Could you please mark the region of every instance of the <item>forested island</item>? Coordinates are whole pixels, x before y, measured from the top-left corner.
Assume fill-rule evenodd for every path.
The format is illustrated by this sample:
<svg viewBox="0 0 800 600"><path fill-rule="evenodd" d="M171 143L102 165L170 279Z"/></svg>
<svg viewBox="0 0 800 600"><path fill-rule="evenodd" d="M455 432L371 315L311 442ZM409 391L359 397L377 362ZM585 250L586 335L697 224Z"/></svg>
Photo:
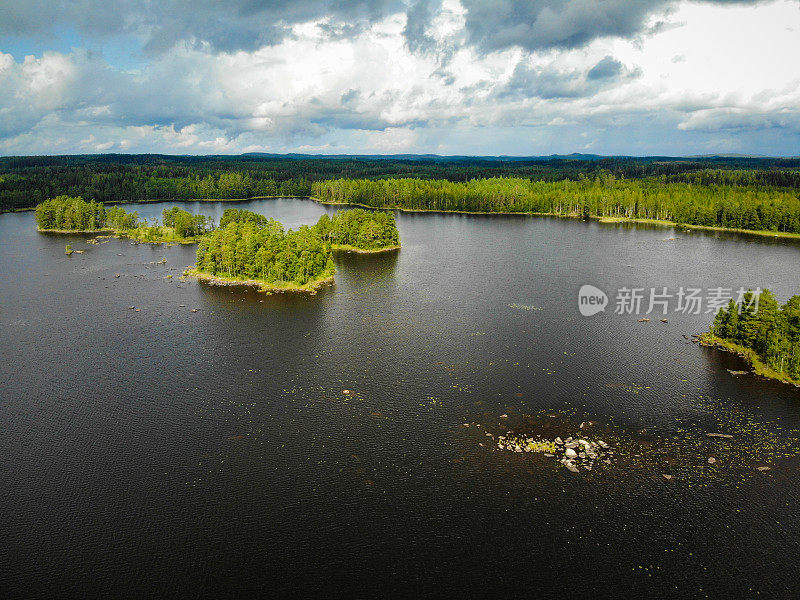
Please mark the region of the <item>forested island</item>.
<svg viewBox="0 0 800 600"><path fill-rule="evenodd" d="M701 342L706 345L719 347L739 354L751 364L757 374L795 384L800 384L800 296L794 296L781 306L769 290L764 290L755 298L753 292L747 292L739 303L732 299L728 306L718 312L709 331L701 337Z"/></svg>
<svg viewBox="0 0 800 600"><path fill-rule="evenodd" d="M162 225L148 223L139 219L138 212L128 212L117 206L106 208L102 202L86 201L80 197L59 196L45 201L38 205L35 210L37 226L40 232L63 233L111 233L119 237L126 237L149 243L194 243L196 238L213 229L213 223L210 217L192 214L177 207L162 211Z"/></svg>
<svg viewBox="0 0 800 600"><path fill-rule="evenodd" d="M323 238L331 242L333 249L351 251L362 253L380 252L400 249L399 233L396 226L394 214L390 212L382 212L366 211L362 209L354 209L345 211L337 211L331 219L327 215L323 215L315 226Z"/></svg>
<svg viewBox="0 0 800 600"><path fill-rule="evenodd" d="M681 225L790 234L800 234L800 202L797 191L750 186L727 185L645 179L638 180L618 179L608 173L596 177L576 180L541 181L519 178L476 179L465 182L453 182L445 180L397 179L369 180L342 179L317 182L312 185L312 195L322 202L355 204L369 207L432 211L492 213L524 213L618 220L645 220Z"/></svg>
<svg viewBox="0 0 800 600"><path fill-rule="evenodd" d="M285 232L281 223L248 210L226 209L220 221L220 227L201 238L198 245L196 268L186 272L212 283L244 283L257 286L264 290L315 290L333 281L335 270L332 254L333 249L346 249L361 252L372 252L396 249L401 247L393 213L371 212L358 209L338 212L331 218L325 213L314 226L302 226L296 231Z"/></svg>
<svg viewBox="0 0 800 600"><path fill-rule="evenodd" d="M190 269L187 273L216 284L239 283L254 285L266 291L295 289L312 291L333 281L335 270L330 243L322 237L316 227L302 226L296 231L285 231L281 223L247 211L237 211L236 218L223 218L224 224L201 239L198 244L196 269Z"/></svg>
<svg viewBox="0 0 800 600"><path fill-rule="evenodd" d="M296 231L285 231L282 224L263 215L246 210L225 209L217 229L209 217L190 213L177 207L162 210L162 224L139 221L137 213L128 213L120 207L105 208L102 203L64 196L45 201L36 207L36 220L39 231L62 233L97 233L110 232L119 237L128 237L142 242L157 243L169 242L198 243L196 267L186 272L209 282L219 284L240 283L255 285L264 290L292 290L313 291L333 280L335 269L331 251L339 249L361 252L378 252L397 249L401 246L393 213L367 211L360 209L337 211L332 218L325 213L314 226L302 226ZM72 248L68 245L65 253L72 254Z"/></svg>

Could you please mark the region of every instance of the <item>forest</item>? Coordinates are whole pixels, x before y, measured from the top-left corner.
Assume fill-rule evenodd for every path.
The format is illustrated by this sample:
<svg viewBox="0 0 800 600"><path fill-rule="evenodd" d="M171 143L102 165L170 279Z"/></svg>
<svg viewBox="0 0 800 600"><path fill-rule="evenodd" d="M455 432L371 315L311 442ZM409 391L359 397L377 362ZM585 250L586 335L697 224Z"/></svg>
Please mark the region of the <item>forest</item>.
<svg viewBox="0 0 800 600"><path fill-rule="evenodd" d="M359 179L341 179L316 182L311 186L314 197L324 202L358 204L371 207L447 211L490 212L519 212L588 217L619 217L627 219L656 219L684 224L749 230L800 233L800 201L797 191L787 188L710 184L701 184L660 179L620 179L609 173L604 173L591 178L584 177L577 180L537 181L521 178L491 178L457 182L408 178L375 180Z"/></svg>
<svg viewBox="0 0 800 600"><path fill-rule="evenodd" d="M772 377L800 380L800 296L794 296L781 306L772 293L768 290L763 290L756 298L752 292L746 293L740 303L732 299L727 308L718 311L709 334L709 342L714 343L717 338L734 345L733 350L739 350L737 346L755 354L750 358L752 363L754 358L766 365L771 371L761 373Z"/></svg>
<svg viewBox="0 0 800 600"><path fill-rule="evenodd" d="M325 213L314 227L326 241L332 243L334 249L345 249L361 251L376 251L400 248L399 234L393 212L384 212L368 211L361 209L337 211L331 219Z"/></svg>
<svg viewBox="0 0 800 600"><path fill-rule="evenodd" d="M332 278L335 270L330 243L325 240L313 227L303 226L296 231L285 231L280 223L270 219L261 226L251 219L244 218L237 220L231 220L225 225L200 238L197 250L197 271L201 274L206 274L230 280L253 280L279 288L293 287L313 289L318 284Z"/></svg>
<svg viewBox="0 0 800 600"><path fill-rule="evenodd" d="M35 208L35 217L39 230L85 231L89 232L108 229L130 229L138 225L138 215L134 213L128 213L123 209L116 207L106 210L103 204L95 201L85 201L80 197L72 197L63 195L44 201Z"/></svg>
<svg viewBox="0 0 800 600"><path fill-rule="evenodd" d="M477 179L516 178L547 182L576 181L610 175L619 180L651 180L656 183L678 183L751 188L755 191L767 189L800 190L800 159L733 157L604 157L589 155L515 158L511 157L365 156L316 157L304 155L272 155L252 154L236 156L100 155L33 157L0 157L0 211L31 208L47 199L62 195L91 198L98 202L136 202L152 200L213 199L249 198L259 196L309 196L314 183L334 179L412 179L466 182Z"/></svg>
<svg viewBox="0 0 800 600"><path fill-rule="evenodd" d="M40 231L58 231L81 232L109 231L144 242L169 242L176 241L187 242L210 231L213 227L213 220L209 217L201 215L194 215L177 207L162 210L162 225L139 220L138 213L126 211L117 205L106 209L103 203L92 201L87 202L80 197L59 196L45 201L38 205L35 210L37 226Z"/></svg>
<svg viewBox="0 0 800 600"><path fill-rule="evenodd" d="M198 244L196 270L199 274L205 274L229 280L251 280L279 288L293 287L314 288L333 277L335 270L332 255L333 248L347 248L370 251L399 247L400 241L393 213L359 210L337 211L332 218L325 213L314 226L302 226L297 231L289 230L285 232L282 223L247 210L227 209L223 214L218 228L200 238Z"/></svg>
<svg viewBox="0 0 800 600"><path fill-rule="evenodd" d="M226 208L217 229L210 217L192 214L177 207L162 210L162 224L139 221L137 213L128 213L119 207L105 208L101 202L85 202L81 197L60 196L46 201L36 207L36 219L39 230L88 232L113 230L117 234L144 242L197 242L197 273L235 280L256 280L274 287L312 288L334 276L332 249L337 248L370 251L399 248L400 240L393 213L366 211L362 209L338 211L331 218L325 213L314 226L303 226L296 231L285 231L281 223L251 211Z"/></svg>

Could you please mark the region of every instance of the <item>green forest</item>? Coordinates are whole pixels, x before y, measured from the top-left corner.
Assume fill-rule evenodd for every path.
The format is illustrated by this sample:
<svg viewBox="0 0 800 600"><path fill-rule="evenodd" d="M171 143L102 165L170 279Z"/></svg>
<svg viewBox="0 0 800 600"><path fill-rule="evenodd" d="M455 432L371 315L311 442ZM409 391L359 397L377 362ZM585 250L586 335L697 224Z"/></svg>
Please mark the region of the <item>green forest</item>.
<svg viewBox="0 0 800 600"><path fill-rule="evenodd" d="M542 157L341 156L273 155L253 154L237 156L97 155L36 157L0 157L0 211L31 208L47 199L62 195L91 198L98 202L137 202L153 200L212 199L249 198L259 196L309 196L314 183L334 179L400 179L443 180L462 183L477 179L502 178L519 178L537 181L576 181L610 175L617 179L636 180L646 179L658 183L679 183L762 189L800 190L800 159L733 157L602 157L590 155Z"/></svg>
<svg viewBox="0 0 800 600"><path fill-rule="evenodd" d="M231 280L255 280L279 288L295 286L301 288L312 287L333 277L335 271L331 249L343 247L373 251L388 247L395 248L401 244L393 213L358 210L337 211L332 218L325 213L314 226L302 226L297 231L289 230L285 232L282 224L265 216L245 210L227 209L220 220L220 227L200 238L197 251L197 269L199 273Z"/></svg>
<svg viewBox="0 0 800 600"><path fill-rule="evenodd" d="M333 244L333 249L350 249L366 251L371 251L400 248L399 234L396 225L394 213L388 212L367 211L362 209L354 209L343 211L337 211L331 219L327 214L322 216L315 227L322 237Z"/></svg>
<svg viewBox="0 0 800 600"><path fill-rule="evenodd" d="M46 201L36 207L36 219L39 230L88 232L113 230L117 234L144 242L197 242L197 273L235 280L256 280L274 287L311 287L334 276L333 247L369 251L400 247L400 240L393 213L359 209L336 212L331 218L325 213L314 226L304 226L295 231L285 231L281 223L254 212L231 208L225 210L217 229L210 217L192 214L177 207L162 210L162 224L139 221L137 213L128 213L119 207L105 208L102 203L85 201L79 197L60 196Z"/></svg>
<svg viewBox="0 0 800 600"><path fill-rule="evenodd" d="M732 299L727 308L718 312L709 333L711 343L715 342L717 338L734 345L733 349L738 350L737 346L755 354L749 357L753 363L753 357L769 368L760 374L781 378L800 380L800 296L793 296L782 307L769 290L763 290L756 300L752 292L745 294L740 304Z"/></svg>
<svg viewBox="0 0 800 600"><path fill-rule="evenodd" d="M83 231L88 232L109 229L130 229L137 226L139 216L135 213L128 213L122 209L117 207L107 210L102 203L92 201L86 202L80 197L61 196L44 201L35 208L35 215L38 229L43 230Z"/></svg>
<svg viewBox="0 0 800 600"><path fill-rule="evenodd" d="M285 231L280 223L271 219L262 225L257 224L253 219L230 220L224 227L218 228L200 239L197 250L197 271L230 280L256 280L278 288L289 287L309 287L333 277L335 270L330 243L323 239L313 227L303 226L296 231Z"/></svg>
<svg viewBox="0 0 800 600"><path fill-rule="evenodd" d="M117 205L106 209L103 203L92 201L86 201L79 197L59 196L39 204L35 210L37 226L40 231L58 231L81 232L112 231L116 234L147 242L191 241L213 229L213 220L209 217L201 215L194 215L177 207L162 210L163 226L156 223L149 224L145 221L140 221L138 213L126 211Z"/></svg>
<svg viewBox="0 0 800 600"><path fill-rule="evenodd" d="M358 179L340 179L313 183L312 190L314 197L324 202L359 204L379 208L398 208L443 211L496 212L518 212L590 217L619 217L629 219L653 219L693 225L780 232L800 233L800 201L796 190L747 186L669 182L659 179L619 179L610 174L602 174L592 178L555 181L533 181L521 178L494 178L455 182L444 180L424 180L408 178L376 180Z"/></svg>

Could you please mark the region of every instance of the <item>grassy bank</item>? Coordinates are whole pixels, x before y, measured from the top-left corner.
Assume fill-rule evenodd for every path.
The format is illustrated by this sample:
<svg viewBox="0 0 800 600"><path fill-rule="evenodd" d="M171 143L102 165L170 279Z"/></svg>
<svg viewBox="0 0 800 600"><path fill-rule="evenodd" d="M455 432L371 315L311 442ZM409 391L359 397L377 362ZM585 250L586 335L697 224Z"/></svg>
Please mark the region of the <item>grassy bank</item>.
<svg viewBox="0 0 800 600"><path fill-rule="evenodd" d="M101 229L81 230L48 229L37 228L37 231L41 233L68 234L91 234L96 235L111 234L115 234L118 232L116 230L108 228Z"/></svg>
<svg viewBox="0 0 800 600"><path fill-rule="evenodd" d="M774 237L794 239L800 239L800 234L787 232L760 230L755 230L728 228L721 227L684 224L666 220L629 218L621 217L591 217L601 223L615 224L620 223L645 224L684 229L739 233L769 237Z"/></svg>
<svg viewBox="0 0 800 600"><path fill-rule="evenodd" d="M231 278L227 278L213 275L200 271L195 268L185 270L184 275L194 277L210 285L225 286L234 286L238 285L254 287L263 292L272 293L284 292L315 293L320 289L335 282L334 275L329 276L310 281L302 286L292 282L286 282L279 285L255 279Z"/></svg>
<svg viewBox="0 0 800 600"><path fill-rule="evenodd" d="M364 254L372 254L398 250L402 247L399 245L391 246L374 249L364 249L349 245L337 245L335 244L331 246L332 250L350 252Z"/></svg>
<svg viewBox="0 0 800 600"><path fill-rule="evenodd" d="M109 228L88 230L36 229L41 233L68 234L90 234L99 237L110 237L131 239L140 243L149 243L158 244L162 243L181 244L197 244L198 237L181 237L176 234L173 227L160 226L157 228L113 229Z"/></svg>
<svg viewBox="0 0 800 600"><path fill-rule="evenodd" d="M765 364L756 352L751 349L718 337L706 332L700 338L700 344L707 347L712 347L724 350L736 354L748 362L756 375L794 385L800 387L800 380L793 379Z"/></svg>

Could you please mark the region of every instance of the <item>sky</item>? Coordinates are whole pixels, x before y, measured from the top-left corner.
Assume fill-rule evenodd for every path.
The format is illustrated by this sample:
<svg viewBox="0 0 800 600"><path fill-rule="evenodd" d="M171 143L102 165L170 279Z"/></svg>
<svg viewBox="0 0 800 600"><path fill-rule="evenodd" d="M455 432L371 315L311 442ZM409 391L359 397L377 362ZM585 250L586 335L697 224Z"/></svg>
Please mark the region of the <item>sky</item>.
<svg viewBox="0 0 800 600"><path fill-rule="evenodd" d="M112 153L235 154L248 152L330 154L550 155L576 152L610 155L684 155L723 154L800 155L800 0L227 0L3 0L0 10L0 155Z"/></svg>

